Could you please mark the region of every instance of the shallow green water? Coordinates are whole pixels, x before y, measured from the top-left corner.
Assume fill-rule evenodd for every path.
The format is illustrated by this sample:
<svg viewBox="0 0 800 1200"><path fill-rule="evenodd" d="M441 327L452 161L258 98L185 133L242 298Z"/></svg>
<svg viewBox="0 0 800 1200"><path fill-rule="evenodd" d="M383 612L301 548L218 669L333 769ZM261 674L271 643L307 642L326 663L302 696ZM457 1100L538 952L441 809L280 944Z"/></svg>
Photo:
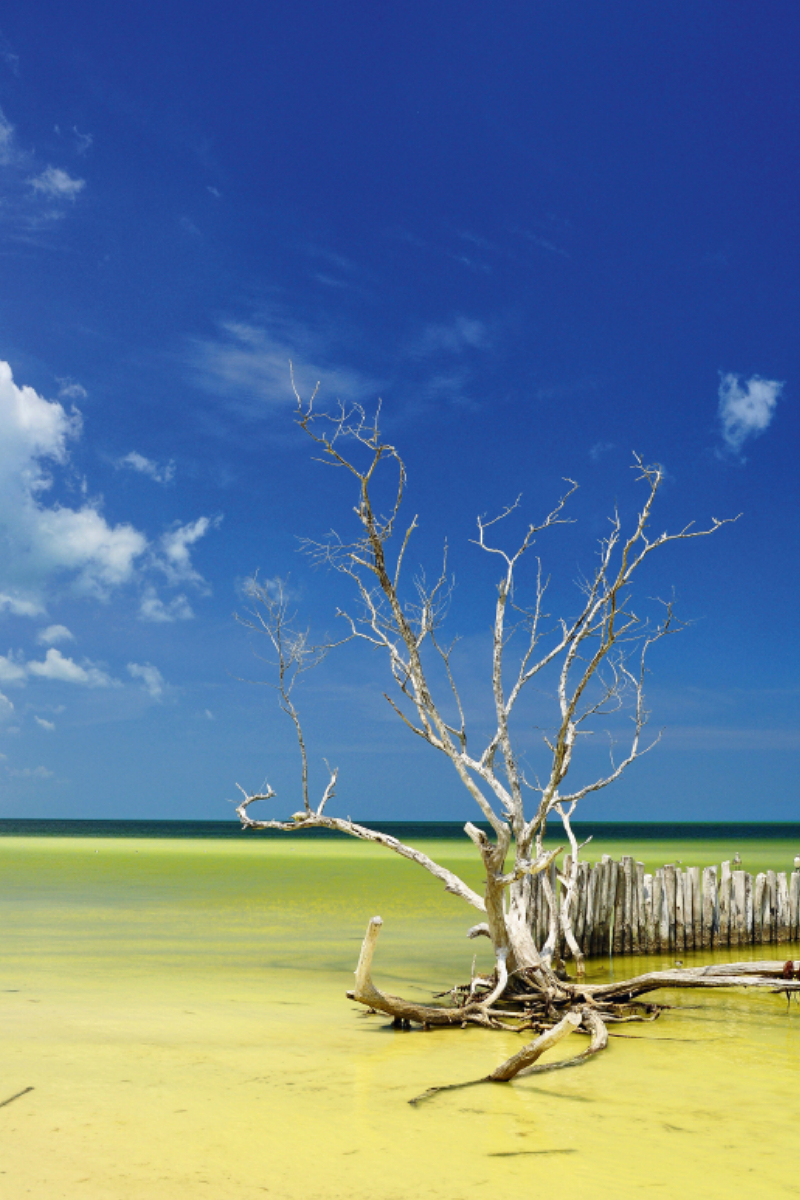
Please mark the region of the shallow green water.
<svg viewBox="0 0 800 1200"><path fill-rule="evenodd" d="M417 868L380 850L348 842L199 841L0 838L0 1101L30 1086L35 1089L0 1110L0 1195L120 1200L244 1196L474 1199L499 1190L579 1190L599 1197L792 1195L800 1192L793 1167L800 1098L800 1009L777 997L739 993L672 997L682 1007L654 1025L624 1027L605 1055L576 1071L443 1096L416 1110L405 1102L431 1084L480 1076L521 1045L517 1037L480 1031L399 1033L345 1000L367 919L379 912L385 921L374 974L388 988L421 997L466 975L476 945L463 939L474 914ZM632 852L651 868L670 860L707 865L739 852L747 870L789 867L796 847L780 842L648 844L591 843L593 854ZM477 885L480 873L467 841L425 847ZM629 974L652 961L624 959L613 970ZM596 979L610 970L605 961L589 966ZM686 963L715 956L685 954Z"/></svg>

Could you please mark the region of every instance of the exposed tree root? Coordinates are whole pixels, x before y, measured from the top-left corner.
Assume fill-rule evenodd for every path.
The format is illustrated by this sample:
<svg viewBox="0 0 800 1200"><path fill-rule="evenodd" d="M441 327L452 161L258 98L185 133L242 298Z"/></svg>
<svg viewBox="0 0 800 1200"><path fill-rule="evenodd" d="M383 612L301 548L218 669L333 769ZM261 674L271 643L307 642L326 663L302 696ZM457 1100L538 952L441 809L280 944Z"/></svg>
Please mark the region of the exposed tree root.
<svg viewBox="0 0 800 1200"><path fill-rule="evenodd" d="M477 1026L519 1032L531 1028L538 1036L488 1075L462 1083L430 1088L409 1102L415 1105L441 1092L490 1083L508 1082L515 1078L578 1066L609 1046L608 1023L655 1021L666 1006L637 999L644 994L663 988L710 988L733 987L760 988L788 995L800 991L800 962L757 961L648 972L627 980L595 985L563 980L552 973L543 987L541 970L508 972L503 958L491 977L478 977L439 996L449 998L452 1004L419 1004L382 992L372 982L371 966L383 919L373 916L368 926L357 965L355 987L347 996L366 1006L369 1011L386 1013L397 1028L409 1028L412 1022L425 1028ZM540 1065L537 1060L566 1036L577 1031L590 1035L590 1047L574 1057Z"/></svg>

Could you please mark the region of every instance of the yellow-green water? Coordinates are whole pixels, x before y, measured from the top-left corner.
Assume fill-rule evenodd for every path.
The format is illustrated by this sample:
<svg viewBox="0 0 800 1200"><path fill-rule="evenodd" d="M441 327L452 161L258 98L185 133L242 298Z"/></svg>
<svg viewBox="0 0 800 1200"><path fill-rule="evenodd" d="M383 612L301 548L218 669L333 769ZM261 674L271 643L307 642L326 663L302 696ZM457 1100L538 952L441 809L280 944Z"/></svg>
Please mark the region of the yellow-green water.
<svg viewBox="0 0 800 1200"><path fill-rule="evenodd" d="M800 1008L772 995L686 993L669 997L682 1006L653 1025L622 1026L609 1051L577 1070L443 1095L416 1109L406 1101L427 1086L480 1076L523 1044L516 1036L472 1030L398 1033L345 999L368 917L385 917L374 977L390 989L421 997L467 975L474 947L463 935L474 914L418 869L374 848L342 842L88 840L7 838L0 841L0 1102L27 1087L35 1089L0 1109L0 1196L100 1200L226 1197L485 1200L486 1194L575 1192L600 1197L747 1197L800 1194L794 1151L800 1114ZM672 860L714 862L739 849L747 869L786 868L795 850L785 844L725 846L648 844L642 847L648 867ZM427 848L478 883L471 846L440 843ZM627 974L654 961L625 959L613 968ZM597 845L597 854L638 848ZM604 962L589 968L597 979L609 972Z"/></svg>

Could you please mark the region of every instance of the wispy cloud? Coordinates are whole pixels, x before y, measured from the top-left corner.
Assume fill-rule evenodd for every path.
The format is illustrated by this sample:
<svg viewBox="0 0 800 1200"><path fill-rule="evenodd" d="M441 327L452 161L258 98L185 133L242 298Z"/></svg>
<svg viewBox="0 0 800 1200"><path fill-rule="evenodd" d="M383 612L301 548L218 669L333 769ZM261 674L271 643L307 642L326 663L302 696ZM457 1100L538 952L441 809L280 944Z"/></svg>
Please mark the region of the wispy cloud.
<svg viewBox="0 0 800 1200"><path fill-rule="evenodd" d="M175 464L173 459L162 465L142 455L135 451L131 451L126 455L116 460L115 464L117 468L127 468L147 476L157 482L166 484L171 482L175 475Z"/></svg>
<svg viewBox="0 0 800 1200"><path fill-rule="evenodd" d="M0 165L7 165L13 161L16 155L16 151L14 133L14 127L0 109Z"/></svg>
<svg viewBox="0 0 800 1200"><path fill-rule="evenodd" d="M140 664L132 662L127 665L128 673L134 678L140 679L144 688L153 699L160 699L166 686L165 680L158 669L150 663Z"/></svg>
<svg viewBox="0 0 800 1200"><path fill-rule="evenodd" d="M568 259L571 257L569 253L548 238L539 235L523 229L522 235L527 241L550 254Z"/></svg>
<svg viewBox="0 0 800 1200"><path fill-rule="evenodd" d="M728 373L721 375L718 412L724 446L730 453L739 456L746 441L765 432L774 417L775 409L784 387L784 382L763 379L756 374L743 382L738 374Z"/></svg>
<svg viewBox="0 0 800 1200"><path fill-rule="evenodd" d="M437 356L444 354L459 356L471 350L485 351L491 346L491 340L487 326L482 321L462 315L457 315L448 322L427 324L412 347L412 354L421 357Z"/></svg>
<svg viewBox="0 0 800 1200"><path fill-rule="evenodd" d="M7 768L8 774L14 778L27 779L48 779L54 777L54 772L43 766L38 766L34 768Z"/></svg>
<svg viewBox="0 0 800 1200"><path fill-rule="evenodd" d="M70 641L76 641L75 636L67 627L62 624L53 624L40 631L35 639L39 644L49 646L54 645L59 642Z"/></svg>
<svg viewBox="0 0 800 1200"><path fill-rule="evenodd" d="M320 380L327 394L337 394L349 400L372 399L380 392L377 382L358 370L340 362L331 337L284 316L276 316L256 323L229 320L221 323L218 337L194 340L190 346L188 363L194 382L204 390L236 402L241 411L255 415L267 408L285 407L293 403L290 373L290 362L301 394L309 395Z"/></svg>
<svg viewBox="0 0 800 1200"><path fill-rule="evenodd" d="M73 178L63 169L49 166L37 176L30 178L29 182L35 191L47 197L74 200L85 187L85 179Z"/></svg>
<svg viewBox="0 0 800 1200"><path fill-rule="evenodd" d="M59 378L59 399L65 399L74 402L78 400L86 399L88 395L87 391L80 383L68 378Z"/></svg>
<svg viewBox="0 0 800 1200"><path fill-rule="evenodd" d="M75 125L71 128L75 139L77 154L82 155L88 152L92 145L94 140L93 135L88 133L81 133Z"/></svg>
<svg viewBox="0 0 800 1200"><path fill-rule="evenodd" d="M35 722L43 729L49 732L54 731L56 727L54 723L44 718L39 717L38 715L34 715Z"/></svg>
<svg viewBox="0 0 800 1200"><path fill-rule="evenodd" d="M0 208L0 227L7 239L37 244L46 233L54 228L74 208L76 200L86 187L86 180L71 175L64 167L42 163L35 150L21 144L14 125L0 109L0 165L5 166L3 185L3 202Z"/></svg>
<svg viewBox="0 0 800 1200"><path fill-rule="evenodd" d="M13 75L18 77L20 73L20 61L19 57L13 50L12 46L4 36L0 33L0 59L11 72Z"/></svg>
<svg viewBox="0 0 800 1200"><path fill-rule="evenodd" d="M603 455L615 449L615 443L606 441L598 441L592 445L589 451L589 457L594 462L598 462Z"/></svg>

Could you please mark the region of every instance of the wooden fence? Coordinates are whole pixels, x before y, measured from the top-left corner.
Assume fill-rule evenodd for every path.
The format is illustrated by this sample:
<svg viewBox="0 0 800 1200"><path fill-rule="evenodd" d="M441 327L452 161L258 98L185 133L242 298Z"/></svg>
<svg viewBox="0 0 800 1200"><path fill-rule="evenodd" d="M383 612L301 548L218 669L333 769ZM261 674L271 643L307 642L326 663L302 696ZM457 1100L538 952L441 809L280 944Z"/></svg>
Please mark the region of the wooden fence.
<svg viewBox="0 0 800 1200"><path fill-rule="evenodd" d="M685 868L670 863L650 874L645 872L644 864L624 855L619 863L606 856L598 864L579 862L577 884L571 907L572 928L583 955L679 953L683 951L800 940L800 872L750 874L723 861L719 873L716 866ZM541 876L531 877L532 924L538 946L547 938L549 910ZM560 900L566 889L556 877L555 864L551 866L550 881ZM558 953L565 958L569 953L562 933L559 937Z"/></svg>

